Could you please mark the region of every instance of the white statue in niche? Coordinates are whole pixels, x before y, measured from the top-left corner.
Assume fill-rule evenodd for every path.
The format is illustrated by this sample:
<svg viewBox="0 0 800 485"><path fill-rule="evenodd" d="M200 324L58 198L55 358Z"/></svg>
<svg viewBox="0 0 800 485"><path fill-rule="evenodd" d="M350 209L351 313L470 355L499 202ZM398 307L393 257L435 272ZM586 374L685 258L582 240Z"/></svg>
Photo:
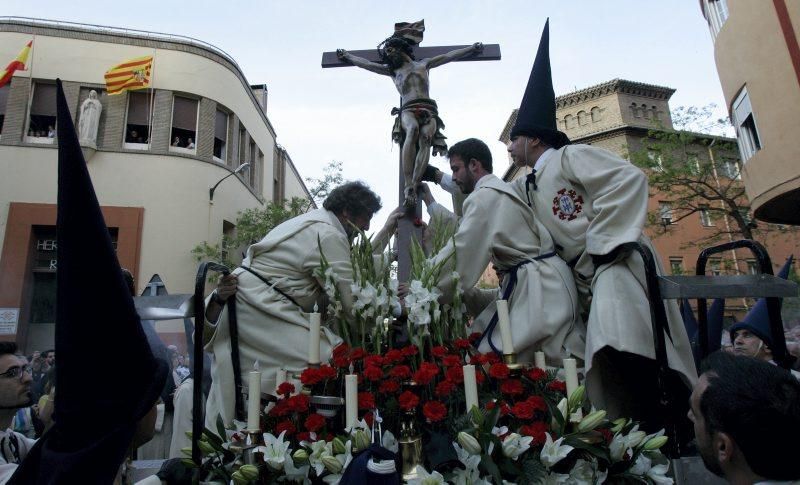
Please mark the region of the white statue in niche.
<svg viewBox="0 0 800 485"><path fill-rule="evenodd" d="M87 99L81 104L79 124L78 127L80 145L87 145L96 148L97 134L100 116L102 111L102 105L95 90L91 90Z"/></svg>

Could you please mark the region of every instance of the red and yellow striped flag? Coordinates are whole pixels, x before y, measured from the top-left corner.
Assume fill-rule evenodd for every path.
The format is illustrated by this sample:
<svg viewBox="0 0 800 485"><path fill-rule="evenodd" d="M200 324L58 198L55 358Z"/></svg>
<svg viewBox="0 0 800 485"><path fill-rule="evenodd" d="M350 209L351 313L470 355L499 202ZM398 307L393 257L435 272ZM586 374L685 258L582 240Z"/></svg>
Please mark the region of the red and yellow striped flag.
<svg viewBox="0 0 800 485"><path fill-rule="evenodd" d="M10 81L15 71L20 70L25 70L27 61L31 50L33 41L29 41L16 58L9 63L3 71L0 71L0 87L2 87Z"/></svg>
<svg viewBox="0 0 800 485"><path fill-rule="evenodd" d="M128 60L109 69L105 74L105 78L108 95L119 94L126 91L145 88L150 85L153 60L153 56L146 56Z"/></svg>

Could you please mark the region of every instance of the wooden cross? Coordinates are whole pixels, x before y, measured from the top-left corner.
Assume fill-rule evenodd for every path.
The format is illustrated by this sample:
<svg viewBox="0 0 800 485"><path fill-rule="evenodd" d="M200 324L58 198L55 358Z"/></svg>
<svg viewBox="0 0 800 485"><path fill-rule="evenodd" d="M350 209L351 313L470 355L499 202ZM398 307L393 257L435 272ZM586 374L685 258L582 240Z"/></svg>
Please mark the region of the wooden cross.
<svg viewBox="0 0 800 485"><path fill-rule="evenodd" d="M408 282L411 268L410 248L412 237L421 243L422 237L422 227L415 226L414 222L421 217L421 205L418 201L416 206L408 209L406 216L398 221L398 238L397 242L398 256L398 282ZM471 55L467 57L454 60L453 62L501 60L499 44L484 44L482 51ZM424 47L414 46L413 51L415 59L430 58L462 48L467 47L466 45L454 46L428 46ZM353 65L339 58L336 51L323 52L321 64L322 68L353 67ZM348 51L352 54L370 61L380 63L382 61L377 49ZM399 164L399 205L402 205L405 199L404 190L402 158ZM402 150L400 150L400 157L402 157Z"/></svg>

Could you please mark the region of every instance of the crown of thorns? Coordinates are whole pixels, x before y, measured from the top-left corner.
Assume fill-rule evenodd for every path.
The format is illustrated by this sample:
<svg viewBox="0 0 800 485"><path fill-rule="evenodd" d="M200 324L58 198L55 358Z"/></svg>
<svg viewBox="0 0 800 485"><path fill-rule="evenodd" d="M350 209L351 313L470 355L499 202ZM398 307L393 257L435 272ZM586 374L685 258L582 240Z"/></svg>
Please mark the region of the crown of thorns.
<svg viewBox="0 0 800 485"><path fill-rule="evenodd" d="M391 46L399 49L414 59L412 44L406 39L400 36L392 35L380 43L377 47L377 53L381 59L386 59L386 54L385 49Z"/></svg>

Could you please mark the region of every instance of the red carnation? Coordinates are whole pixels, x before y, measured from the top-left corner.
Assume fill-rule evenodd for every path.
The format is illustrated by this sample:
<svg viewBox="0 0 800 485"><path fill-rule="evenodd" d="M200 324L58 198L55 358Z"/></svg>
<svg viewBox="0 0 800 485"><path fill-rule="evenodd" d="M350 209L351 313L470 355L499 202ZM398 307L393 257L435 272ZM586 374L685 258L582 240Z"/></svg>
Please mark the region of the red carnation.
<svg viewBox="0 0 800 485"><path fill-rule="evenodd" d="M521 395L524 391L524 387L519 379L509 379L501 383L500 387L500 391L504 394L511 396Z"/></svg>
<svg viewBox="0 0 800 485"><path fill-rule="evenodd" d="M414 393L410 391L403 391L398 398L398 402L401 409L408 411L415 408L419 403L419 397Z"/></svg>
<svg viewBox="0 0 800 485"><path fill-rule="evenodd" d="M535 409L533 405L527 401L522 401L516 403L511 409L512 414L519 419L531 419L534 417Z"/></svg>
<svg viewBox="0 0 800 485"><path fill-rule="evenodd" d="M288 415L291 411L288 404L288 400L279 400L273 408L269 410L268 415L272 417L279 417Z"/></svg>
<svg viewBox="0 0 800 485"><path fill-rule="evenodd" d="M488 363L488 359L486 355L484 354L476 354L472 356L471 355L470 363L477 366L478 365L482 365Z"/></svg>
<svg viewBox="0 0 800 485"><path fill-rule="evenodd" d="M447 353L447 348L444 346L434 346L431 350L431 354L435 357L440 358L446 355Z"/></svg>
<svg viewBox="0 0 800 485"><path fill-rule="evenodd" d="M542 411L547 411L547 406L545 400L540 396L531 396L526 400L535 410Z"/></svg>
<svg viewBox="0 0 800 485"><path fill-rule="evenodd" d="M436 396L440 397L444 397L449 396L453 391L456 385L451 381L445 380L438 383L435 389Z"/></svg>
<svg viewBox="0 0 800 485"><path fill-rule="evenodd" d="M295 437L298 442L307 441L309 442L316 441L316 434L313 434L313 437L311 432L298 432Z"/></svg>
<svg viewBox="0 0 800 485"><path fill-rule="evenodd" d="M418 354L418 348L414 345L410 345L406 346L401 349L401 353L404 357L408 357L413 356Z"/></svg>
<svg viewBox="0 0 800 485"><path fill-rule="evenodd" d="M548 430L547 426L544 422L538 421L521 427L519 432L523 435L529 436L533 437L532 445L535 446L544 444L546 440L545 432Z"/></svg>
<svg viewBox="0 0 800 485"><path fill-rule="evenodd" d="M447 409L445 405L438 401L427 401L423 406L423 413L427 420L432 423L437 422L442 420L446 417L447 413Z"/></svg>
<svg viewBox="0 0 800 485"><path fill-rule="evenodd" d="M300 378L301 382L305 385L313 386L321 381L321 376L319 370L315 368L306 368L301 374Z"/></svg>
<svg viewBox="0 0 800 485"><path fill-rule="evenodd" d="M390 371L390 375L398 379L407 379L411 377L411 368L406 365L397 365Z"/></svg>
<svg viewBox="0 0 800 485"><path fill-rule="evenodd" d="M382 381L379 387L379 392L384 393L393 393L398 391L400 387L399 381L388 379L383 381Z"/></svg>
<svg viewBox="0 0 800 485"><path fill-rule="evenodd" d="M460 366L462 365L462 360L459 356L455 355L445 355L442 359L442 364L447 367Z"/></svg>
<svg viewBox="0 0 800 485"><path fill-rule="evenodd" d="M476 382L477 384L481 384L484 382L486 378L484 373L482 372L476 372Z"/></svg>
<svg viewBox="0 0 800 485"><path fill-rule="evenodd" d="M333 359L333 363L335 367L345 369L349 368L351 361L346 357L334 357Z"/></svg>
<svg viewBox="0 0 800 485"><path fill-rule="evenodd" d="M545 371L539 368L533 368L528 372L527 377L536 382L545 379L547 375Z"/></svg>
<svg viewBox="0 0 800 485"><path fill-rule="evenodd" d="M384 356L384 360L386 364L395 363L399 362L403 360L403 354L399 351L401 350L393 349L387 352Z"/></svg>
<svg viewBox="0 0 800 485"><path fill-rule="evenodd" d="M366 422L367 426L371 428L373 426L374 418L372 411L368 411L370 412L365 413L363 417L364 421Z"/></svg>
<svg viewBox="0 0 800 485"><path fill-rule="evenodd" d="M275 426L275 433L278 435L285 430L287 435L291 435L295 433L296 429L293 423L289 419L284 421L278 422Z"/></svg>
<svg viewBox="0 0 800 485"><path fill-rule="evenodd" d="M343 343L333 348L332 353L333 357L340 357L347 356L349 353L351 349L350 348L347 344Z"/></svg>
<svg viewBox="0 0 800 485"><path fill-rule="evenodd" d="M468 337L469 342L474 345L482 337L482 333L480 332L472 332Z"/></svg>
<svg viewBox="0 0 800 485"><path fill-rule="evenodd" d="M492 364L499 363L500 359L499 355L493 352L489 352L485 354L487 361L487 363Z"/></svg>
<svg viewBox="0 0 800 485"><path fill-rule="evenodd" d="M369 355L364 357L364 367L373 366L379 367L383 365L383 357L379 355Z"/></svg>
<svg viewBox="0 0 800 485"><path fill-rule="evenodd" d="M353 349L350 354L350 359L355 360L359 360L364 358L367 354L367 352L362 348L358 347L358 348Z"/></svg>
<svg viewBox="0 0 800 485"><path fill-rule="evenodd" d="M375 403L375 399L373 393L369 392L359 392L358 395L358 405L359 409L373 409L376 407Z"/></svg>
<svg viewBox="0 0 800 485"><path fill-rule="evenodd" d="M303 394L297 394L299 395L292 396L286 399L287 406L289 410L300 413L305 412L309 409L310 399L309 397Z"/></svg>
<svg viewBox="0 0 800 485"><path fill-rule="evenodd" d="M566 394L566 385L564 381L556 380L554 380L547 385L547 388L550 390Z"/></svg>
<svg viewBox="0 0 800 485"><path fill-rule="evenodd" d="M306 430L312 432L316 432L322 428L325 424L325 418L319 414L315 413L311 413L306 419L304 423Z"/></svg>
<svg viewBox="0 0 800 485"><path fill-rule="evenodd" d="M459 349L464 349L464 350L468 349L472 346L469 340L467 339L456 339L454 342L455 347Z"/></svg>
<svg viewBox="0 0 800 485"><path fill-rule="evenodd" d="M337 375L337 371L332 367L328 365L322 365L318 370L321 379L326 380L335 378Z"/></svg>
<svg viewBox="0 0 800 485"><path fill-rule="evenodd" d="M378 367L374 366L367 366L363 372L363 376L367 379L371 381L378 381L383 378L383 374L382 370Z"/></svg>
<svg viewBox="0 0 800 485"><path fill-rule="evenodd" d="M278 386L277 390L277 394L286 396L294 392L295 391L295 387L292 383L288 382L283 382Z"/></svg>
<svg viewBox="0 0 800 485"><path fill-rule="evenodd" d="M446 373L447 379L457 384L462 384L464 379L463 374L463 368L460 366L454 366L447 369Z"/></svg>
<svg viewBox="0 0 800 485"><path fill-rule="evenodd" d="M499 379L504 379L508 378L510 373L509 369L507 365L503 363L496 363L491 366L489 370L489 374L492 378Z"/></svg>

